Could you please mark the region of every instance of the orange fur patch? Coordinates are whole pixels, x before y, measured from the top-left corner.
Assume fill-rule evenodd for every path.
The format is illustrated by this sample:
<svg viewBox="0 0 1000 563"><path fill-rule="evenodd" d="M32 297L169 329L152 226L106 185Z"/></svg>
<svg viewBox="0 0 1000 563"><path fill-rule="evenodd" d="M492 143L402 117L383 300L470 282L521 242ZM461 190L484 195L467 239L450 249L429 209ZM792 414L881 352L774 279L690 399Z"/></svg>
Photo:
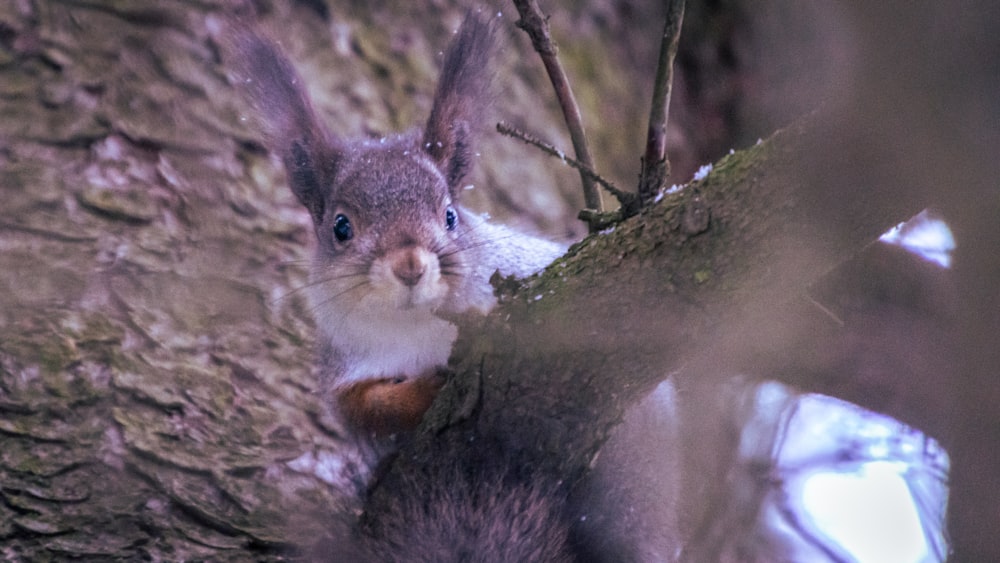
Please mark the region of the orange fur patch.
<svg viewBox="0 0 1000 563"><path fill-rule="evenodd" d="M430 375L401 379L387 378L364 381L346 389L339 398L340 406L350 424L359 430L370 432L379 437L415 429L432 403L444 381L443 377L435 373Z"/></svg>

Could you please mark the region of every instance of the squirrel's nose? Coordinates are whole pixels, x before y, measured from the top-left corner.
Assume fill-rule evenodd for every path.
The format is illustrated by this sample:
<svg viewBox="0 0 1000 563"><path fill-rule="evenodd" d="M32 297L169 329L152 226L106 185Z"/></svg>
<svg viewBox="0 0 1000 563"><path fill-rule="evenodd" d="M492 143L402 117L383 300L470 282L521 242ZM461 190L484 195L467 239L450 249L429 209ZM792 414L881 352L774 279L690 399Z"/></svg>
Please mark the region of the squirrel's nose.
<svg viewBox="0 0 1000 563"><path fill-rule="evenodd" d="M421 254L415 249L401 253L392 264L392 270L394 275L406 286L412 287L418 284L426 269L426 263Z"/></svg>

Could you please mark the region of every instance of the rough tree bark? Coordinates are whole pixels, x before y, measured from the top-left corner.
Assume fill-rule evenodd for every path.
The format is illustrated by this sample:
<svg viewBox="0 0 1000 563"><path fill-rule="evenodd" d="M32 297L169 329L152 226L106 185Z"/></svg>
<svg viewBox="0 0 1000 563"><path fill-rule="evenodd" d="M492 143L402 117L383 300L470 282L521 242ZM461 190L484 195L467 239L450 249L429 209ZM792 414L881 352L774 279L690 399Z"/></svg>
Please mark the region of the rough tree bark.
<svg viewBox="0 0 1000 563"><path fill-rule="evenodd" d="M225 10L210 2L25 2L0 2L0 232L0 551L5 558L35 560L85 557L280 561L325 532L325 520L340 502L318 478L292 470L287 462L338 448L338 438L317 424L308 314L296 287L303 285L309 223L246 128L212 48L210 16ZM824 13L849 31L847 75L821 113L797 123L766 143L724 158L707 177L610 232L590 237L539 279L505 286L502 308L462 336L456 382L432 411L426 430L438 441L469 427L506 428L539 464L570 479L581 472L623 410L668 373L693 400L712 394L734 373L774 378L882 410L942 440L953 457L953 535L959 560L988 560L1000 553L995 534L1000 433L998 355L998 261L996 132L980 124L997 122L993 69L1000 50L982 22L997 21L969 2L963 19L944 20L945 9L918 14L881 7L838 8ZM812 366L841 351L844 338L804 297L808 288L891 226L932 203L942 209L957 233L955 311L932 344L949 385L930 379L884 381L877 395L868 380ZM275 4L272 18L287 26L288 48L302 56L313 37L335 54L304 59L319 88L334 93L320 102L346 134L412 124L431 98L433 44L424 30L398 36L364 32L384 25L388 16L372 8L344 9L333 25L321 18L325 3ZM711 443L718 429L709 413L690 414L684 430ZM693 514L722 467L698 475L684 503ZM462 12L414 3L409 9L444 28ZM917 45L925 21L941 21L931 46L900 53L898 45ZM403 470L427 443L417 440L393 471ZM561 232L560 219L536 214L536 223ZM868 347L890 349L892 340L879 331ZM566 175L532 181L573 186ZM389 91L402 98L369 105ZM383 83L374 87L360 77L375 74ZM336 63L337 74L316 68Z"/></svg>

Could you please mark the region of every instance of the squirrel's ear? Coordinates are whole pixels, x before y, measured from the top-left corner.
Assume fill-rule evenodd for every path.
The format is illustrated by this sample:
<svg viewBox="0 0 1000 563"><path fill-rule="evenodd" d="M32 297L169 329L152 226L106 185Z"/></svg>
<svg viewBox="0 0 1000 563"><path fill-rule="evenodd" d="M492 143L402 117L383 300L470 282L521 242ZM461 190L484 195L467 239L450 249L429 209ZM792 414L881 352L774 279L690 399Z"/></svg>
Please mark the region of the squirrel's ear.
<svg viewBox="0 0 1000 563"><path fill-rule="evenodd" d="M253 32L243 22L231 22L229 28L217 39L235 86L252 105L265 135L265 141L269 148L282 158L290 186L299 200L310 212L317 223L321 220L332 177L340 156L339 144L325 129L317 119L302 85L302 81L290 63L279 51L277 46Z"/></svg>
<svg viewBox="0 0 1000 563"><path fill-rule="evenodd" d="M475 133L491 101L488 62L490 52L493 45L496 25L493 20L485 20L477 13L469 13L447 49L432 109L424 134L423 143L424 150L430 155L444 175L453 197L457 197L461 182L473 166Z"/></svg>
<svg viewBox="0 0 1000 563"><path fill-rule="evenodd" d="M322 142L316 143L306 136L302 136L287 143L281 153L290 187L301 203L308 209L317 225L322 219L325 206L339 154L330 144Z"/></svg>

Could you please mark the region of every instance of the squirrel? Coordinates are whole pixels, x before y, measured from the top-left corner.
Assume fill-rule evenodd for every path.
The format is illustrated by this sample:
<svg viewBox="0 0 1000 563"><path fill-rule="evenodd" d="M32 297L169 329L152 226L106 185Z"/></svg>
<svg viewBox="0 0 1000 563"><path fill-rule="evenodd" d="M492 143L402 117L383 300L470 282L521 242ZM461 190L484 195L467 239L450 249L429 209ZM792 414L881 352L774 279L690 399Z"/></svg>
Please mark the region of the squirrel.
<svg viewBox="0 0 1000 563"><path fill-rule="evenodd" d="M317 243L307 292L317 325L320 386L339 415L352 429L384 436L415 427L437 393L458 329L447 317L474 311L486 314L496 302L489 279L495 273L524 277L541 270L564 252L565 246L493 224L460 205L465 179L474 165L476 132L489 98L490 77L487 62L496 31L495 21L470 12L447 49L430 115L423 129L381 139L347 141L332 135L317 117L293 67L273 44L252 33L236 34L234 48L239 83L263 118L268 147L281 157L292 192L311 215Z"/></svg>
<svg viewBox="0 0 1000 563"><path fill-rule="evenodd" d="M490 279L494 273L524 277L539 271L564 253L565 246L490 223L460 205L460 196L475 159L475 131L489 99L488 59L497 23L470 12L448 47L430 115L423 129L383 139L347 141L330 134L317 117L292 65L273 44L250 32L237 32L228 40L239 82L264 118L268 146L282 158L292 192L310 213L317 242L308 290L317 325L319 376L330 405L364 443L415 428L436 395L458 330L452 319L459 314L488 312L496 305ZM658 494L621 487L656 482L660 473L673 474L671 419L672 387L665 384L624 419L590 477L571 494L559 475L522 476L523 465L487 439L475 442L482 451L465 459L431 455L436 471L408 476L375 528L362 534L352 512L332 524L333 543L318 546L317 559L370 561L475 559L485 561L672 560L675 528L671 502L674 484L657 483Z"/></svg>

